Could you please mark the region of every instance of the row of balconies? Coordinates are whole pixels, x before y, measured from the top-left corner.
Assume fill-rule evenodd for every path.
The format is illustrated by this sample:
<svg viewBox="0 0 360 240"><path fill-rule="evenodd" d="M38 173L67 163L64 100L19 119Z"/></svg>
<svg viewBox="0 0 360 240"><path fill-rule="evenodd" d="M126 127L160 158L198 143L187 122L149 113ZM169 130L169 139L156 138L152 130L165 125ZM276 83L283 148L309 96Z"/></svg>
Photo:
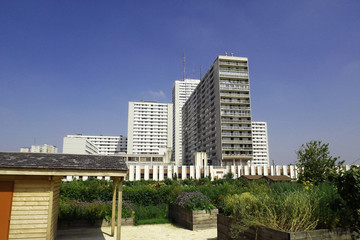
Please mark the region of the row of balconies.
<svg viewBox="0 0 360 240"><path fill-rule="evenodd" d="M245 151L251 151L254 149L250 147L222 147L223 150L230 150Z"/></svg>
<svg viewBox="0 0 360 240"><path fill-rule="evenodd" d="M140 142L151 141L149 142L154 141L163 141L161 142L166 143L167 141L167 137L165 136L153 136L149 137L141 136L142 137L138 137L134 139L133 138L133 142Z"/></svg>
<svg viewBox="0 0 360 240"><path fill-rule="evenodd" d="M250 137L253 135L249 134L235 133L226 133L222 132L222 136L227 136L242 137Z"/></svg>
<svg viewBox="0 0 360 240"><path fill-rule="evenodd" d="M235 126L225 125L220 126L223 128L221 129L225 129L238 130L251 130L251 127L247 127Z"/></svg>
<svg viewBox="0 0 360 240"><path fill-rule="evenodd" d="M136 134L145 134L151 132L153 132L159 134L167 134L167 128L157 129L159 128L144 128L138 129L140 128L134 128L133 133Z"/></svg>
<svg viewBox="0 0 360 240"><path fill-rule="evenodd" d="M223 73L242 73L248 75L248 73L247 69L243 69L231 68L226 68L220 67L220 74Z"/></svg>
<svg viewBox="0 0 360 240"><path fill-rule="evenodd" d="M220 80L220 84L234 84L249 85L249 81L248 80L240 79L231 79L221 78Z"/></svg>
<svg viewBox="0 0 360 240"><path fill-rule="evenodd" d="M248 85L247 86L245 85L228 84L227 84L221 84L220 86L220 90L240 90L249 91L249 89L250 89Z"/></svg>
<svg viewBox="0 0 360 240"><path fill-rule="evenodd" d="M233 72L221 71L219 73L221 78L222 77L231 77L244 78L248 78L248 73L246 72Z"/></svg>
<svg viewBox="0 0 360 240"><path fill-rule="evenodd" d="M220 97L233 97L244 98L248 98L250 97L249 93L245 93L229 92L220 92Z"/></svg>
<svg viewBox="0 0 360 240"><path fill-rule="evenodd" d="M250 111L243 110L239 111L223 110L221 112L222 117L223 116L251 116L251 115Z"/></svg>
<svg viewBox="0 0 360 240"><path fill-rule="evenodd" d="M143 117L145 118L140 117L136 117L132 120L135 122L148 122L159 123L163 123L168 121L168 120L167 116L166 118L153 118Z"/></svg>
<svg viewBox="0 0 360 240"><path fill-rule="evenodd" d="M221 105L221 109L224 110L230 110L228 109L233 110L250 110L250 106L246 106L232 105Z"/></svg>
<svg viewBox="0 0 360 240"><path fill-rule="evenodd" d="M223 138L222 143L225 144L252 144L252 141L250 140L224 140Z"/></svg>
<svg viewBox="0 0 360 240"><path fill-rule="evenodd" d="M250 100L239 99L229 98L221 98L220 101L222 103L231 103L246 104L250 104Z"/></svg>
<svg viewBox="0 0 360 240"><path fill-rule="evenodd" d="M252 154L224 154L223 152L222 157L222 158L226 160L233 159L245 159L243 160L247 159L245 160L250 159L248 160L252 159Z"/></svg>
<svg viewBox="0 0 360 240"><path fill-rule="evenodd" d="M248 63L247 65L247 62L241 62L225 61L219 61L219 65L223 65L236 66L242 66L247 67Z"/></svg>

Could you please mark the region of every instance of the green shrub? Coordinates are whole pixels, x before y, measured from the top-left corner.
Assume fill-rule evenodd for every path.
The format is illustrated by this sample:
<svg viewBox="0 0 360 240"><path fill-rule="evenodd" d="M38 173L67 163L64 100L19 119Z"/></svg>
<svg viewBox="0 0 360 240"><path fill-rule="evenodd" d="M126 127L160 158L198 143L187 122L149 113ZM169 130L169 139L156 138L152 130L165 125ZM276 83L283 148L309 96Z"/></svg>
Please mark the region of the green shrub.
<svg viewBox="0 0 360 240"><path fill-rule="evenodd" d="M341 225L341 221L347 214L344 215L344 200L338 192L335 186L329 183L323 183L316 187L313 187L312 191L316 196L319 200L319 203L317 213L319 221L317 228L330 229L342 226Z"/></svg>
<svg viewBox="0 0 360 240"><path fill-rule="evenodd" d="M122 204L122 218L129 218L134 217L135 213L134 205L131 202L127 201L123 201Z"/></svg>
<svg viewBox="0 0 360 240"><path fill-rule="evenodd" d="M70 221L75 219L79 219L88 220L88 222L92 224L96 222L94 221L100 219L105 219L108 221L110 221L112 213L112 202L108 201L104 201L98 200L90 202L82 202L74 200L70 200L66 199L67 200L60 200L59 205L59 219L61 220ZM122 218L128 218L134 216L134 209L131 203L123 201L122 208Z"/></svg>
<svg viewBox="0 0 360 240"><path fill-rule="evenodd" d="M151 205L147 206L139 205L134 205L135 215L135 224L140 225L138 224L161 223L168 222L168 205L166 204L160 204L158 205Z"/></svg>
<svg viewBox="0 0 360 240"><path fill-rule="evenodd" d="M344 200L344 215L348 217L342 219L342 226L349 227L358 232L360 232L360 166L352 166L349 170L344 172L338 177L337 182L337 188L339 193Z"/></svg>
<svg viewBox="0 0 360 240"><path fill-rule="evenodd" d="M64 200L60 198L59 203L59 211L58 218L61 220L65 220L70 221L76 218L76 209L78 204L76 200Z"/></svg>
<svg viewBox="0 0 360 240"><path fill-rule="evenodd" d="M75 180L70 182L61 182L60 193L60 197L64 199L71 199L86 202L90 202L94 200L111 201L112 199L112 183L105 180L92 179L84 181L79 180Z"/></svg>

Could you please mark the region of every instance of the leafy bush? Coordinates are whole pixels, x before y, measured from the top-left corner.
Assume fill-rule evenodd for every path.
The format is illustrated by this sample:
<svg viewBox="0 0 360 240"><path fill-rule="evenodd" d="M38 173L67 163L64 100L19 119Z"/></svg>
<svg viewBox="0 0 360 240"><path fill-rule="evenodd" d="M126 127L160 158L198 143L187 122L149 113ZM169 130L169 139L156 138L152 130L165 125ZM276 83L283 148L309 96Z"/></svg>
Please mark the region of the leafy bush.
<svg viewBox="0 0 360 240"><path fill-rule="evenodd" d="M168 217L168 205L166 204L160 204L158 205L152 205L146 206L138 205L134 205L135 215L135 224L139 224L162 223L169 222Z"/></svg>
<svg viewBox="0 0 360 240"><path fill-rule="evenodd" d="M351 227L354 231L360 232L360 166L352 166L349 170L340 175L337 180L337 185L338 191L344 200L344 205L345 213L347 217L342 219L342 224L346 227Z"/></svg>
<svg viewBox="0 0 360 240"><path fill-rule="evenodd" d="M69 221L77 218L76 211L78 204L79 203L75 200L64 200L60 198L59 203L59 211L58 218L61 220L65 220Z"/></svg>
<svg viewBox="0 0 360 240"><path fill-rule="evenodd" d="M127 201L123 201L122 204L122 218L130 218L134 216L135 215L135 211L134 206L131 202Z"/></svg>
<svg viewBox="0 0 360 240"><path fill-rule="evenodd" d="M209 198L203 194L199 192L182 192L176 199L175 204L187 209L194 210L205 210L209 211L210 210L215 209L215 206L211 203Z"/></svg>
<svg viewBox="0 0 360 240"><path fill-rule="evenodd" d="M70 182L61 182L60 197L64 199L71 199L80 201L85 202L92 202L93 200L112 201L112 183L105 180L91 179L84 181L78 180L74 180Z"/></svg>
<svg viewBox="0 0 360 240"><path fill-rule="evenodd" d="M112 202L99 200L94 201L90 202L82 202L74 200L61 200L59 204L59 219L62 220L70 221L74 219L79 219L88 220L89 223L94 224L96 220L101 219L105 219L109 221L111 219L112 209ZM128 202L124 201L122 205L122 218L128 218L134 216L134 208L132 204Z"/></svg>
<svg viewBox="0 0 360 240"><path fill-rule="evenodd" d="M334 185L329 183L322 183L312 189L313 194L319 199L319 203L317 211L318 218L319 220L317 228L331 229L342 226L341 221L344 217L344 201Z"/></svg>

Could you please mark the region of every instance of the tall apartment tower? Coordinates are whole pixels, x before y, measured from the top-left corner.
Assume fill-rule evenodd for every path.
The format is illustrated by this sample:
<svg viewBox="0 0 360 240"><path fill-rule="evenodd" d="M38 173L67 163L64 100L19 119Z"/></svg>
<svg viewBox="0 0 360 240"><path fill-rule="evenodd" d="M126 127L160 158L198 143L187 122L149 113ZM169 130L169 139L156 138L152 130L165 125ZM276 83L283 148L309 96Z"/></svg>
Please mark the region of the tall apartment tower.
<svg viewBox="0 0 360 240"><path fill-rule="evenodd" d="M269 158L268 137L267 130L267 123L265 122L252 122L252 130L253 150L253 157L252 164L255 165L264 165L268 166L270 165Z"/></svg>
<svg viewBox="0 0 360 240"><path fill-rule="evenodd" d="M173 85L172 91L173 113L173 144L172 161L178 166L182 165L182 107L193 92L196 87L200 81L199 79L186 79L182 80L176 80Z"/></svg>
<svg viewBox="0 0 360 240"><path fill-rule="evenodd" d="M173 128L172 123L173 119L173 104L150 102L129 102L128 117L128 137L127 154L159 154L168 153L172 146L172 136Z"/></svg>
<svg viewBox="0 0 360 240"><path fill-rule="evenodd" d="M194 164L194 154L197 152L206 152L208 156L208 164L215 165L245 165L252 160L252 141L249 80L248 59L244 57L226 56L218 56L210 68L201 80L194 92L183 106L183 161L185 165Z"/></svg>

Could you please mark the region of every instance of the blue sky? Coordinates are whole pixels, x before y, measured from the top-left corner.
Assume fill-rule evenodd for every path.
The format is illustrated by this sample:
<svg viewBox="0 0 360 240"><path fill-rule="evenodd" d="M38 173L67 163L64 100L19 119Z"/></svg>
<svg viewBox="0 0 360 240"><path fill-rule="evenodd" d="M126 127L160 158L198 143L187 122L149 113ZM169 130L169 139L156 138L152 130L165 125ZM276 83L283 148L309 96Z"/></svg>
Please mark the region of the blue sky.
<svg viewBox="0 0 360 240"><path fill-rule="evenodd" d="M200 1L35 1L14 1L0 1L0 151L19 151L20 147L46 143L58 146L61 153L63 137L69 134L82 133L88 135L127 135L127 114L129 101L154 100L161 102L171 102L171 91L174 80L182 79L182 52L186 51L186 63L187 77L198 78L200 65L204 74L217 56L232 52L237 56L248 57L249 61L253 121L268 121L270 157L277 164L296 163L296 151L302 144L312 140L321 140L329 145L331 154L350 163L360 158L360 1L325 1L321 0L301 1Z"/></svg>

